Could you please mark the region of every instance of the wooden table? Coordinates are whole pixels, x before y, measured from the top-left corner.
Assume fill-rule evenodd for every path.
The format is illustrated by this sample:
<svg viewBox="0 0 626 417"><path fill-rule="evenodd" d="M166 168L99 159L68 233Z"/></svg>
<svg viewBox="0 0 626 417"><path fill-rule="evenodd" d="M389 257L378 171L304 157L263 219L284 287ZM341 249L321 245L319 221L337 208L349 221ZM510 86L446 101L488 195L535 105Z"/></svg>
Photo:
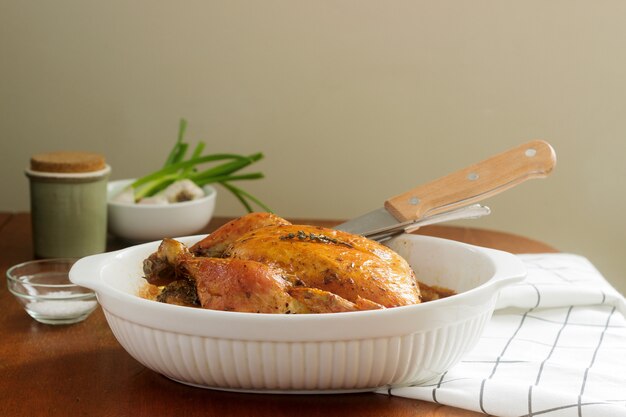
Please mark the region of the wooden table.
<svg viewBox="0 0 626 417"><path fill-rule="evenodd" d="M66 326L51 326L37 323L26 314L19 303L7 290L6 280L2 278L0 285L0 416L146 416L150 417L172 415L188 417L197 416L337 416L479 416L476 413L426 402L371 393L331 395L278 395L244 394L194 388L174 382L142 366L123 350L114 337L107 324L100 307L82 323ZM505 233L469 228L445 226L432 226L421 229L418 233L448 238L516 253L556 252L554 248L540 242ZM11 265L32 259L32 247L30 217L28 213L0 213L0 269L3 275ZM215 218L205 231L211 231L228 220L224 218ZM297 222L332 226L338 222L302 220ZM110 239L109 249L122 248L125 243Z"/></svg>

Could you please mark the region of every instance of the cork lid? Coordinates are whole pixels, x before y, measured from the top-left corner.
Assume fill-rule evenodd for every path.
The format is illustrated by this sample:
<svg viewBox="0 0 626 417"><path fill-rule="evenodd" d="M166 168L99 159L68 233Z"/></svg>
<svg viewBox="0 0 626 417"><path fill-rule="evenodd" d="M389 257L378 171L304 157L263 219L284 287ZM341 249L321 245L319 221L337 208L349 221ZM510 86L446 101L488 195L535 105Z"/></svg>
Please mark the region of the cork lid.
<svg viewBox="0 0 626 417"><path fill-rule="evenodd" d="M32 171L58 173L80 173L97 171L105 169L106 165L104 156L95 153L85 152L63 151L38 154L32 156L30 162L30 167Z"/></svg>

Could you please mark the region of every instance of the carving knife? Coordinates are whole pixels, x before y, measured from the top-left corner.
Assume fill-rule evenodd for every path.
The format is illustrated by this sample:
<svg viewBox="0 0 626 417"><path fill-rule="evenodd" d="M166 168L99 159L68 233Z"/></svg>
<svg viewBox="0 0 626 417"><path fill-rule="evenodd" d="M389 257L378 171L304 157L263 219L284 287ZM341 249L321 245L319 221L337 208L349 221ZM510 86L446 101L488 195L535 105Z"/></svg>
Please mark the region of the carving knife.
<svg viewBox="0 0 626 417"><path fill-rule="evenodd" d="M556 163L556 155L552 146L543 140L534 140L498 154L460 170L419 186L385 201L384 206L380 208L348 221L334 228L356 234L368 234L372 231L379 233L389 229L395 233L400 233L407 229L415 230L415 227L411 228L412 223L425 217L437 215L471 205L509 189L529 179L544 178L551 173Z"/></svg>

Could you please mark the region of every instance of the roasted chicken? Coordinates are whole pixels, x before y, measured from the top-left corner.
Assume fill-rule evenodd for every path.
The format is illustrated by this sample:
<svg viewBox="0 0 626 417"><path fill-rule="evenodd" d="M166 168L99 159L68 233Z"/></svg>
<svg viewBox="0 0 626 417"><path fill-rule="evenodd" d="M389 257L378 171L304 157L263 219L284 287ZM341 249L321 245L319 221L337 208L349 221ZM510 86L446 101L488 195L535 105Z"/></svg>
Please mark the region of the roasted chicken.
<svg viewBox="0 0 626 417"><path fill-rule="evenodd" d="M287 221L270 213L253 213L232 221L189 248L174 239L164 239L158 249L144 261L144 276L150 284L165 286L157 298L161 301L218 310L266 313L327 313L387 308L420 303L420 293L416 277L406 261L390 249L378 243L360 236L322 227L291 224Z"/></svg>

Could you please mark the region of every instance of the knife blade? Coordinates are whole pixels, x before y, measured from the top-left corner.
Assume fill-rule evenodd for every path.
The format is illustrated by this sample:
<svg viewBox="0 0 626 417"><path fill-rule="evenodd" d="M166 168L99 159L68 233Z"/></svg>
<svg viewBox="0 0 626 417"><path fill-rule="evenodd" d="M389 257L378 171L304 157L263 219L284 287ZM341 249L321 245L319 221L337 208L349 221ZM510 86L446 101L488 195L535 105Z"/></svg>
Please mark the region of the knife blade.
<svg viewBox="0 0 626 417"><path fill-rule="evenodd" d="M357 234L366 234L373 230L397 227L399 224L417 220L425 216L431 216L473 204L500 193L530 179L547 177L552 171L556 163L556 155L552 146L543 140L534 140L495 155L482 161L419 186L385 201L384 206L336 226L335 229Z"/></svg>
<svg viewBox="0 0 626 417"><path fill-rule="evenodd" d="M450 221L464 219L476 219L488 215L491 211L489 207L478 204L474 204L443 212L426 216L416 220L411 220L394 225L377 229L369 230L360 234L365 237L380 242L382 242L400 233L410 233L423 226L435 224Z"/></svg>

